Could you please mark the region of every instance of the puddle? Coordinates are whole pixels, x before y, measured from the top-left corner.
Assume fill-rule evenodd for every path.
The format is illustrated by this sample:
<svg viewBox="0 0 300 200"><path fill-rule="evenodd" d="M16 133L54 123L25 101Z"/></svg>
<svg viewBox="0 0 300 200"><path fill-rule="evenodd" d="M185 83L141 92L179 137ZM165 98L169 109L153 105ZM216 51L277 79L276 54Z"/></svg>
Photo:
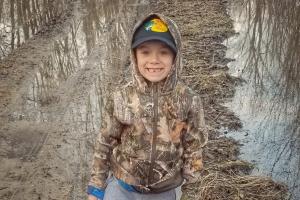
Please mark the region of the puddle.
<svg viewBox="0 0 300 200"><path fill-rule="evenodd" d="M133 0L124 1L114 0L91 0L89 1L78 1L78 9L74 18L66 29L66 34L54 40L51 46L51 53L44 58L37 67L33 79L28 82L27 88L21 95L21 101L10 116L9 122L13 125L24 121L46 129L46 135L40 134L40 137L36 137L38 141L43 139L47 147L38 146L37 153L42 148L39 159L47 157L47 162L43 163L38 169L50 166L57 178L54 185L49 178L37 177L33 182L41 181L34 195L38 194L40 188L46 185L50 192L52 186L55 190L54 194L60 193L57 188L57 181L66 186L64 194L68 192L68 199L86 199L86 186L90 172L90 168L92 156L94 139L98 133L101 120L101 109L105 102L105 97L114 85L120 82L125 76L127 57L123 55L128 55L127 40L129 33L133 27L137 14L137 10L141 10L149 5L143 1ZM0 152L1 155L5 153L6 157L10 153L12 157L22 157L16 152L9 152ZM9 194L12 199L18 197L22 192L16 188L13 196ZM27 144L35 145L29 141L20 149L30 150ZM61 196L51 198L62 200ZM40 191L43 195L48 191ZM44 124L50 124L49 128ZM71 187L70 191L67 187Z"/></svg>
<svg viewBox="0 0 300 200"><path fill-rule="evenodd" d="M55 22L54 20L61 15L67 9L66 6L68 0L56 0L52 1L38 0L1 0L0 3L0 49L0 59L1 59L10 53L14 49L18 48L23 43L30 38L35 34L40 31L42 27Z"/></svg>
<svg viewBox="0 0 300 200"><path fill-rule="evenodd" d="M51 54L42 60L35 72L34 78L29 85L28 91L22 95L23 101L23 105L22 110L15 112L13 118L18 119L22 116L22 118L40 121L48 121L45 117L46 113L41 113L43 109L60 102L62 96L68 98L83 93L87 96L81 98L87 101L93 101L101 96L104 91L109 91L108 88L117 83L124 77L125 63L127 58L127 48L126 43L129 32L134 22L132 16L138 7L147 5L133 0L126 2L113 0L115 1L91 1L81 3L78 13L67 28L69 33L54 41L51 47ZM75 86L89 84L88 90L82 91ZM63 106L70 107L71 104ZM77 94L72 94L72 92L77 92ZM72 98L70 103L74 102Z"/></svg>
<svg viewBox="0 0 300 200"><path fill-rule="evenodd" d="M281 91L273 85L272 80L268 78L264 78L264 90L258 90L255 86L253 80L249 78L249 72L243 72L246 61L248 57L247 40L245 44L246 27L246 22L247 16L242 12L240 7L233 6L229 13L234 21L235 30L240 33L229 39L226 44L228 48L227 57L236 59L236 61L230 63L229 67L232 75L244 78L248 82L241 86L237 87L235 96L232 102L226 104L241 120L243 124L243 129L237 132L230 133L227 135L238 140L243 144L240 157L257 165L253 172L254 175L263 175L272 177L273 179L287 184L291 193L291 199L300 199L300 143L299 138L300 130L297 124L297 107L299 107L299 102L291 99L284 101L283 100ZM275 63L269 77L277 77L276 73L280 71Z"/></svg>

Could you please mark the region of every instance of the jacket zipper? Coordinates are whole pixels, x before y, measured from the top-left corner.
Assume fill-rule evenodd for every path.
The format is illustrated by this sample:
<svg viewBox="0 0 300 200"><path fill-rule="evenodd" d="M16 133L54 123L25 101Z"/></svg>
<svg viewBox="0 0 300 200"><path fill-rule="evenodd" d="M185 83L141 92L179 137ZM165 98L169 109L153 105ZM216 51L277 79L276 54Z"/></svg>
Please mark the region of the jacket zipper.
<svg viewBox="0 0 300 200"><path fill-rule="evenodd" d="M153 121L153 129L151 150L150 159L150 164L148 178L148 184L149 186L152 182L153 178L153 170L156 157L156 153L157 133L158 115L158 85L159 84L155 83L153 85L153 95L152 93L153 101L154 116Z"/></svg>

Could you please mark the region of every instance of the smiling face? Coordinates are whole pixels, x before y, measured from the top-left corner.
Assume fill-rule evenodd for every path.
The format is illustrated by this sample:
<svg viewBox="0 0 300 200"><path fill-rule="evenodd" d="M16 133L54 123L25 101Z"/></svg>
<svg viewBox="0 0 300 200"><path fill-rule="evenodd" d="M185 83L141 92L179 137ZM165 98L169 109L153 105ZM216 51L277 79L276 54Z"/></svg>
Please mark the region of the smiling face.
<svg viewBox="0 0 300 200"><path fill-rule="evenodd" d="M152 40L154 41L148 41L143 43L136 48L136 55L137 63L139 71L144 78L151 82L158 82L166 78L168 75L170 71L173 64L174 58L175 56L172 50L166 45L162 42Z"/></svg>

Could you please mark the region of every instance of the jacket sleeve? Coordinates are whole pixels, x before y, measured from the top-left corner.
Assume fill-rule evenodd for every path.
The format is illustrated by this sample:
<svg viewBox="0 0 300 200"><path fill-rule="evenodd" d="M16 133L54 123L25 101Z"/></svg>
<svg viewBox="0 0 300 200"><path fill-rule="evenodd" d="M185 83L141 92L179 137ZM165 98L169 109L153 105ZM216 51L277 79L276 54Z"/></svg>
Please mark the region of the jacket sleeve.
<svg viewBox="0 0 300 200"><path fill-rule="evenodd" d="M102 113L102 117L100 129L100 132L97 137L95 144L95 148L92 166L91 173L91 177L89 185L100 189L105 190L107 184L106 180L108 177L111 163L110 162L110 157L112 153L113 148L117 146L119 138L120 138L122 125L114 115L114 103L111 97L109 97L105 106Z"/></svg>
<svg viewBox="0 0 300 200"><path fill-rule="evenodd" d="M190 108L188 114L187 132L183 137L183 146L184 150L183 155L183 159L184 163L183 168L183 176L185 179L187 184L195 182L200 177L199 172L203 169L202 156L202 148L206 145L208 138L207 130L206 129L204 119L204 113L203 106L201 100L199 96L193 96Z"/></svg>

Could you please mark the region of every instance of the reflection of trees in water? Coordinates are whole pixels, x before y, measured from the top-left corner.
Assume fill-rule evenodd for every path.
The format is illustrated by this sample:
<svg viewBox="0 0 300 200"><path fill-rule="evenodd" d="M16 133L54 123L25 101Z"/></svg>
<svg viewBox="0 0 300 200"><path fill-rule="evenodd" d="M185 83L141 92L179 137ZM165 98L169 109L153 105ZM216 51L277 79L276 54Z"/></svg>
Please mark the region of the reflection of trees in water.
<svg viewBox="0 0 300 200"><path fill-rule="evenodd" d="M88 54L90 54L91 50L91 48L95 45L96 41L96 37L97 39L101 34L95 30L102 30L104 26L102 22L100 20L101 15L102 17L102 12L101 5L103 4L97 4L95 0L92 0L88 1L82 0L82 3L87 11L87 15L83 18L83 30L86 36L85 39Z"/></svg>
<svg viewBox="0 0 300 200"><path fill-rule="evenodd" d="M300 63L300 5L297 5L297 1L291 1L287 0L283 1L271 0L273 1L249 0L244 0L248 15L248 32L250 48L249 55L248 66L252 71L257 83L263 83L263 78L270 75L274 76L271 71L274 65L279 69L279 76L273 78L274 84L281 86L283 86L282 93L287 97L295 97L300 91L298 90L300 83L300 69L297 67ZM258 67L260 64L263 68Z"/></svg>
<svg viewBox="0 0 300 200"><path fill-rule="evenodd" d="M64 8L65 4L67 0L0 0L0 42L1 40L0 58L6 55L15 48L20 46L25 40L29 39L32 35L37 33L43 25L49 24L50 22L61 14Z"/></svg>
<svg viewBox="0 0 300 200"><path fill-rule="evenodd" d="M108 38L105 39L108 41L105 45L107 49L107 52L111 54L109 57L111 58L115 58L115 64L119 65L123 62L119 62L122 58L126 56L120 52L127 53L123 50L126 46L128 32L131 27L127 25L132 25L127 21L131 18L129 16L133 11L129 12L130 9L128 5L128 1L110 0L101 1L95 0L90 0L88 1L82 0L83 7L88 11L87 15L83 19L83 30L85 34L85 38L87 49L88 55L95 44L102 43L103 41L103 37L105 34Z"/></svg>
<svg viewBox="0 0 300 200"><path fill-rule="evenodd" d="M4 0L0 0L0 20L1 22L3 8Z"/></svg>
<svg viewBox="0 0 300 200"><path fill-rule="evenodd" d="M52 53L47 59L42 62L39 66L38 72L36 73L35 80L33 87L33 97L34 101L38 101L42 105L46 105L53 102L57 100L53 95L54 90L59 87L60 83L64 81L80 66L79 59L78 45L75 39L77 34L71 34L66 36L60 40L54 41L52 48ZM72 33L77 31L71 30Z"/></svg>
<svg viewBox="0 0 300 200"><path fill-rule="evenodd" d="M292 114L285 109L293 107L294 120L292 120L294 126L299 126L300 110L300 55L300 5L299 1L291 1L287 0L283 1L271 0L272 1L250 0L244 0L242 5L247 16L247 37L248 55L246 65L244 70L250 73L257 87L257 91L264 93L265 92L271 93L277 102L281 104L284 109L281 114ZM295 133L299 135L299 129ZM279 109L277 106L274 110Z"/></svg>
<svg viewBox="0 0 300 200"><path fill-rule="evenodd" d="M58 88L62 81L66 81L70 75L85 65L91 53L96 48L100 47L96 45L101 45L100 49L103 51L103 59L106 60L98 65L101 69L101 73L97 84L101 85L102 89L107 90L111 87L111 82L117 83L119 82L110 80L121 80L117 76L122 76L124 63L126 58L124 55L127 54L126 43L127 42L126 38L131 25L128 21L131 17L132 11L129 13L130 8L127 1L108 0L103 2L96 0L82 1L82 8L88 11L81 19L72 21L70 25L69 34L53 43L51 54L39 67L34 86L35 95L34 99L39 101L42 104L47 104L54 100L52 95L54 89Z"/></svg>
<svg viewBox="0 0 300 200"><path fill-rule="evenodd" d="M276 155L271 171L280 165L280 167L285 167L289 166L292 171L286 178L295 182L291 185L292 190L297 191L299 186L298 178L300 175L299 165L300 167L300 79L300 2L295 0L243 0L238 2L240 7L246 15L246 22L247 32L244 45L244 50L247 55L244 71L249 74L255 85L255 93L253 106L260 112L263 107L259 107L262 102L263 106L271 103L270 109L262 111L266 114L265 122L265 126L273 126L275 129L281 126L286 127L281 132L277 130L267 130L274 133L273 140L275 140L274 150Z"/></svg>

